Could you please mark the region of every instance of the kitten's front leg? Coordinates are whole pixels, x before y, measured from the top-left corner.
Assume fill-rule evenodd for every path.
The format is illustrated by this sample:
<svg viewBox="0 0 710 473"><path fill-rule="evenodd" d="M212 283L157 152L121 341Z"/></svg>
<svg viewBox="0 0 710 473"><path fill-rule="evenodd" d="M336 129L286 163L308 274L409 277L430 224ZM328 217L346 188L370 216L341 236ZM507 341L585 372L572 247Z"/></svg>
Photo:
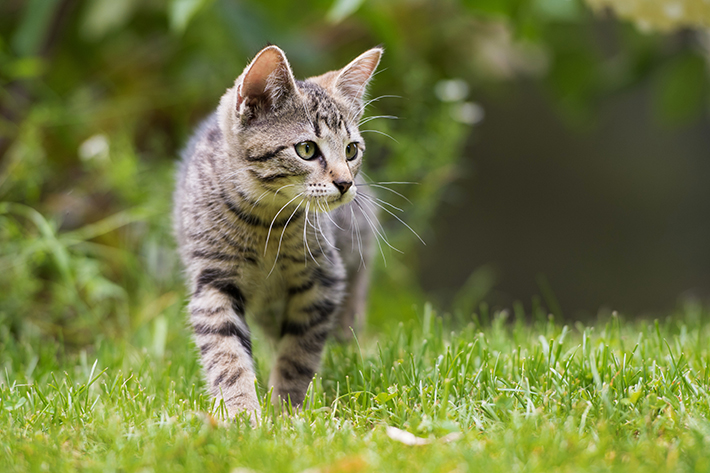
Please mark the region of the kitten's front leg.
<svg viewBox="0 0 710 473"><path fill-rule="evenodd" d="M290 401L293 406L300 407L304 400L306 392L313 377L319 366L323 348L335 322L335 315L343 297L345 278L331 274L325 274L324 270L318 268L298 286L289 288L289 303L287 309L287 317L281 328L281 338L279 342L276 361L270 377L270 385L274 388L273 399L274 403Z"/></svg>
<svg viewBox="0 0 710 473"><path fill-rule="evenodd" d="M255 376L252 357L250 332L244 317L244 297L239 289L226 273L216 270L203 270L197 279L196 288L189 306L190 316L210 392L216 399L223 399L230 419L241 411L250 411L252 424L261 413L255 387Z"/></svg>

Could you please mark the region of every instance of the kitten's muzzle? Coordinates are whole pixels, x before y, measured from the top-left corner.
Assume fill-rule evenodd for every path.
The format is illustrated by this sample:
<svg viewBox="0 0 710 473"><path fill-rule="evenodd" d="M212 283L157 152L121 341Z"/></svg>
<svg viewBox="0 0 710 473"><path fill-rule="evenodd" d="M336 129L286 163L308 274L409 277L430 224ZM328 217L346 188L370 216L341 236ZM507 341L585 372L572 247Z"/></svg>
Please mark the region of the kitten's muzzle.
<svg viewBox="0 0 710 473"><path fill-rule="evenodd" d="M352 187L353 183L353 181L349 180L334 180L333 183L340 192L342 196L343 195Z"/></svg>

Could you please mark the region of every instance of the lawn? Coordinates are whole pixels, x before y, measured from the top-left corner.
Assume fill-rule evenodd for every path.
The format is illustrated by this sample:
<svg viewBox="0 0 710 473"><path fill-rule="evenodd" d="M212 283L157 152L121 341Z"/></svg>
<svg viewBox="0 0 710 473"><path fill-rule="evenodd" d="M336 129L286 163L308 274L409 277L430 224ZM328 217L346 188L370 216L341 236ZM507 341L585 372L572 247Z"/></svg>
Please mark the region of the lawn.
<svg viewBox="0 0 710 473"><path fill-rule="evenodd" d="M429 305L416 309L417 317L376 334L364 334L349 345L330 344L309 395L309 408L283 416L268 409L256 429L243 420L223 421L220 408L204 392L196 351L183 318L181 303L174 303L174 309L150 325L142 344L106 337L86 349L68 350L59 342L34 343L16 339L2 326L0 390L0 466L2 471L276 471L280 472L429 471L435 472L494 471L710 471L710 363L708 311L692 302L662 320L626 320L613 312L590 324L564 324L539 317L529 320L519 309L515 315L502 312L486 317L485 310L465 324L436 314ZM269 361L269 348L258 338L256 355L262 394Z"/></svg>

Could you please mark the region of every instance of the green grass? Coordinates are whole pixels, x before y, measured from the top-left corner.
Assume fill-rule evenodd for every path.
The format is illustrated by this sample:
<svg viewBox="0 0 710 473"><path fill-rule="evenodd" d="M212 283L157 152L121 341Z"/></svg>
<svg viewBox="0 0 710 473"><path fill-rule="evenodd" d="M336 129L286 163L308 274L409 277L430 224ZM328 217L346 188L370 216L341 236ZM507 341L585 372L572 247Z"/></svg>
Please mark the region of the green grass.
<svg viewBox="0 0 710 473"><path fill-rule="evenodd" d="M0 423L0 471L243 471L357 471L710 471L710 349L710 328L707 310L691 304L662 321L625 321L614 315L593 325L562 325L549 320L530 323L498 312L489 324L472 323L456 329L426 306L418 321L403 323L384 334L367 335L348 345L329 344L321 370L309 394L310 407L292 415L276 415L269 408L259 426L253 429L245 421L221 422L219 409L204 392L196 353L178 305L147 329L144 344L131 344L124 338L100 340L87 351L66 352L58 342L31 343L17 339L1 328ZM387 436L387 426L398 427L430 442L411 447ZM262 384L268 370L268 349L259 339L257 357Z"/></svg>

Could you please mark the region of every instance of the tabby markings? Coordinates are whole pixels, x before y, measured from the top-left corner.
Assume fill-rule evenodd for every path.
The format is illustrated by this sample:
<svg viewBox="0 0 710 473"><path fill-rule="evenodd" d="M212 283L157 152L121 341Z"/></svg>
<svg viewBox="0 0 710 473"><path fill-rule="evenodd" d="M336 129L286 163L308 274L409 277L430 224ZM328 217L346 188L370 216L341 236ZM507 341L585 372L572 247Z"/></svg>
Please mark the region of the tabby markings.
<svg viewBox="0 0 710 473"><path fill-rule="evenodd" d="M252 162L263 162L269 160L288 147L282 145L273 150L262 155L258 156L247 155L245 160Z"/></svg>
<svg viewBox="0 0 710 473"><path fill-rule="evenodd" d="M290 335L302 336L303 335L313 328L328 320L329 316L336 310L336 304L331 301L326 300L317 302L303 309L303 312L312 316L310 320L306 322L285 321L282 325L281 332L281 336Z"/></svg>
<svg viewBox="0 0 710 473"><path fill-rule="evenodd" d="M242 292L230 279L234 277L234 274L217 269L209 268L201 271L197 279L196 288L194 297L199 296L205 286L210 286L229 297L231 301L232 307L238 315L244 316L244 308L246 301Z"/></svg>
<svg viewBox="0 0 710 473"><path fill-rule="evenodd" d="M213 327L205 324L197 323L193 325L194 330L197 335L215 335L223 337L236 337L245 350L246 350L250 357L252 356L252 344L248 333L247 333L230 320L217 327Z"/></svg>

